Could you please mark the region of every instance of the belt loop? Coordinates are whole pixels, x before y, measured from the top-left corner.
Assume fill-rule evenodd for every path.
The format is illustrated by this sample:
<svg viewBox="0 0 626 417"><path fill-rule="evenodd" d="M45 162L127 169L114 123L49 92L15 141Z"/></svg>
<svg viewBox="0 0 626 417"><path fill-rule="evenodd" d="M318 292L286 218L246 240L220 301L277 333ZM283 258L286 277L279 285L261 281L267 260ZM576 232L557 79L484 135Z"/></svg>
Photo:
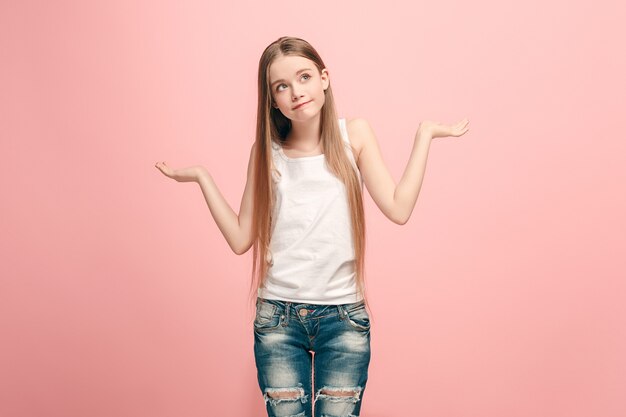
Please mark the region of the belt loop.
<svg viewBox="0 0 626 417"><path fill-rule="evenodd" d="M337 305L338 311L339 312L340 320L344 320L345 316L345 312L341 305Z"/></svg>
<svg viewBox="0 0 626 417"><path fill-rule="evenodd" d="M287 326L289 322L290 312L290 308L291 302L286 302L285 307L284 315L283 326Z"/></svg>

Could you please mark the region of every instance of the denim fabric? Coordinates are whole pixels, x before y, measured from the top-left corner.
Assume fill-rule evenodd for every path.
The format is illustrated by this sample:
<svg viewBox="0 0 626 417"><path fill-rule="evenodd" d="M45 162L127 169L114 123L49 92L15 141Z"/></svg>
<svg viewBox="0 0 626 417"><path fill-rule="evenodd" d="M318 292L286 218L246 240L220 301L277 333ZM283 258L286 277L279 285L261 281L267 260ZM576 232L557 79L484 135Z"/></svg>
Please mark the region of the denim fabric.
<svg viewBox="0 0 626 417"><path fill-rule="evenodd" d="M309 304L267 299L257 297L256 314L254 322L254 349L259 387L264 396L268 417L346 417L359 416L363 395L367 380L370 357L370 320L363 300L352 304L330 305Z"/></svg>

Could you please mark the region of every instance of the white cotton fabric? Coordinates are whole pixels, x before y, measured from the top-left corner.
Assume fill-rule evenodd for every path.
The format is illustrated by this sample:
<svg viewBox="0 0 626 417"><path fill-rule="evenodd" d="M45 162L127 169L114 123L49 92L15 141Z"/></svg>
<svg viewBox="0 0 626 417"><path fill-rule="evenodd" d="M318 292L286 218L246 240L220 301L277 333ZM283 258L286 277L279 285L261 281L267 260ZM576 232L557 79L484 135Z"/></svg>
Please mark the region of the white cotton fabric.
<svg viewBox="0 0 626 417"><path fill-rule="evenodd" d="M272 142L272 155L276 172L272 172L273 187L276 200L274 205L269 257L270 264L265 284L258 289L258 297L311 304L344 304L358 302L363 298L357 292L354 246L349 208L345 185L327 169L324 154L297 158L287 158L279 144ZM348 157L356 171L362 188L363 182L350 147L345 118L340 118L339 124Z"/></svg>

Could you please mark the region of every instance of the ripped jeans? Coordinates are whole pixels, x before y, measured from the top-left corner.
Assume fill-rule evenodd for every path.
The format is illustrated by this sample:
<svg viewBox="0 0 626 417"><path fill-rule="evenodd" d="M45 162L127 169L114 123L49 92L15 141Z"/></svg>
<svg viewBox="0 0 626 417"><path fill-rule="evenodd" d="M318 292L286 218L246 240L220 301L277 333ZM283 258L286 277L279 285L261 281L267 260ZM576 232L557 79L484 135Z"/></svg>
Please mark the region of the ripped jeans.
<svg viewBox="0 0 626 417"><path fill-rule="evenodd" d="M309 304L257 298L254 326L254 351L259 385L264 398L269 417L359 417L364 390L368 376L368 368L370 360L370 320L363 300L352 304L332 305Z"/></svg>

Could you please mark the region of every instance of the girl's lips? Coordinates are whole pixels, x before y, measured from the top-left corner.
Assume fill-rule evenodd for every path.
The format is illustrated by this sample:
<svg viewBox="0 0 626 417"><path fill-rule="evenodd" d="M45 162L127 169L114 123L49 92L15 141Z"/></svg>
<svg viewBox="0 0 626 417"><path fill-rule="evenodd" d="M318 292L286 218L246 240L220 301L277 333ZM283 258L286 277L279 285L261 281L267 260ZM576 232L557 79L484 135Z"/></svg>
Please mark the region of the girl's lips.
<svg viewBox="0 0 626 417"><path fill-rule="evenodd" d="M311 102L312 100L309 101L304 103L303 103L295 107L294 106L294 110L298 109L307 104Z"/></svg>

